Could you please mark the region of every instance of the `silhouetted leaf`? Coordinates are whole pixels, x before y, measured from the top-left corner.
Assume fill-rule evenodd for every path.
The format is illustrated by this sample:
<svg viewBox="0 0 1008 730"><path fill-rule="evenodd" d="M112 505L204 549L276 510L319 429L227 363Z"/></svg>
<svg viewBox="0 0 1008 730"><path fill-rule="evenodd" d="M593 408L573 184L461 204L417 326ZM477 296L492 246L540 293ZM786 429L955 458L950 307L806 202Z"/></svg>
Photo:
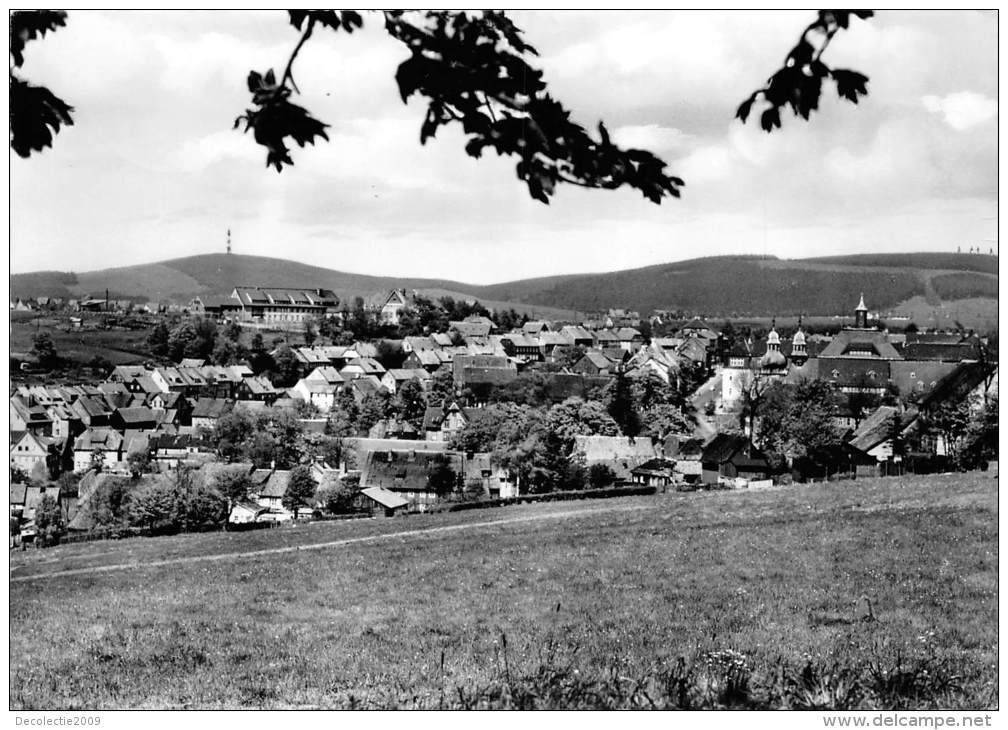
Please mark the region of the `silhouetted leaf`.
<svg viewBox="0 0 1008 730"><path fill-rule="evenodd" d="M872 11L823 10L818 12L817 19L805 29L798 42L788 55L784 66L770 77L765 87L757 90L739 106L735 115L745 123L750 115L755 100L761 98L770 106L760 116L761 127L768 132L781 126L780 109L786 105L796 115L808 121L811 113L819 108L823 79L830 74L835 79L839 95L857 104L858 97L867 94L866 77L856 72L844 70L833 72L821 61L821 55L836 32L848 28L851 14L864 20L872 16ZM818 48L811 38L819 43Z"/></svg>
<svg viewBox="0 0 1008 730"><path fill-rule="evenodd" d="M761 127L768 133L772 131L775 127L779 128L781 124L779 111L779 107L771 107L763 112L761 116Z"/></svg>
<svg viewBox="0 0 1008 730"><path fill-rule="evenodd" d="M836 83L838 95L856 104L861 96L867 95L867 87L868 77L854 71L842 69L834 69L832 72L832 77Z"/></svg>
<svg viewBox="0 0 1008 730"><path fill-rule="evenodd" d="M56 30L60 27L65 27L67 15L66 11L56 10L42 10L38 11L14 11L10 13L10 53L14 61L14 67L21 67L24 61L23 51L27 42L44 36L47 32Z"/></svg>
<svg viewBox="0 0 1008 730"><path fill-rule="evenodd" d="M751 108L755 100L755 97L750 97L739 105L735 116L740 119L744 123L750 114Z"/></svg>
<svg viewBox="0 0 1008 730"><path fill-rule="evenodd" d="M430 101L419 132L424 143L444 124L459 123L466 137L465 153L478 158L489 145L501 155L518 156L516 171L534 199L547 202L559 182L571 182L587 187L611 189L625 185L637 188L650 200L658 202L666 195L677 195L681 180L666 175L664 162L644 151L624 151L614 145L604 124L598 124L599 141L570 119L570 112L548 95L541 71L530 66L525 55L535 52L522 38L520 32L503 13L487 11L479 15L444 11L385 12L386 30L409 49L411 55L397 68L396 79L403 102L418 93Z"/></svg>
<svg viewBox="0 0 1008 730"><path fill-rule="evenodd" d="M22 80L11 76L10 81L10 145L20 157L28 157L32 151L40 152L46 147L51 147L54 135L60 131L62 125L73 125L71 114L73 109L48 89L44 87L34 86Z"/></svg>

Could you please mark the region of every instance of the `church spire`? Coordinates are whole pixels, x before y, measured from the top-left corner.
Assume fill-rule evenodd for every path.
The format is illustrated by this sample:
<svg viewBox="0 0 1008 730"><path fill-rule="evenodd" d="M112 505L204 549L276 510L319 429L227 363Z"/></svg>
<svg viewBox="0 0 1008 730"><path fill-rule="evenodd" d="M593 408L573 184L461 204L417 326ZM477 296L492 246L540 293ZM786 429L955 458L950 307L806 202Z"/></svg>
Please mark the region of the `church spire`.
<svg viewBox="0 0 1008 730"><path fill-rule="evenodd" d="M868 329L868 310L864 301L863 291L861 294L859 303L855 310L855 328L864 329Z"/></svg>

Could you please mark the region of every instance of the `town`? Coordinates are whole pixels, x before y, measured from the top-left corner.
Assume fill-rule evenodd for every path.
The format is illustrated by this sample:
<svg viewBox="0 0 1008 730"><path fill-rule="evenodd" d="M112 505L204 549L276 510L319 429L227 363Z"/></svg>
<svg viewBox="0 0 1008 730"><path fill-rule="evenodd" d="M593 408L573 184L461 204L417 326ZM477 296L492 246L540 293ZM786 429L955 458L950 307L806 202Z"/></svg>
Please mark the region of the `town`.
<svg viewBox="0 0 1008 730"><path fill-rule="evenodd" d="M580 321L530 320L527 314L397 289L366 302L361 296L345 302L327 288L280 288L237 283L230 296L199 296L172 306L101 297L68 300L46 297L11 301L12 316L46 317L26 353L11 352L10 444L12 544L46 546L68 541L221 529L254 529L320 519L380 517L549 498L622 495L675 490L763 489L796 483L985 468L997 450L997 353L989 335L960 330L921 331L868 311L872 293L864 291L838 326L776 325L752 327L662 310L646 314L618 309L586 314ZM117 329L140 330L150 357L137 364L113 365L99 357L85 366L66 368L50 332L85 334Z"/></svg>

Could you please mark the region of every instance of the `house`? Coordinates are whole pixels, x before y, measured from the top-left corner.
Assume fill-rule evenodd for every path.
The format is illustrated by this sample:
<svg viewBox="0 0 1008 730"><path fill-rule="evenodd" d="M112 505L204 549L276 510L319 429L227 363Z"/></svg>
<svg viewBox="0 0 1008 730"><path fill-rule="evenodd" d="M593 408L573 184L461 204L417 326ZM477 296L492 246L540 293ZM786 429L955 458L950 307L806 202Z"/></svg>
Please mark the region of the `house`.
<svg viewBox="0 0 1008 730"><path fill-rule="evenodd" d="M879 406L875 411L863 419L849 441L849 445L880 462L901 460L898 445L894 443L894 438L899 441L902 436L906 435L912 425L918 419L918 410L912 409L901 412L895 407L887 406Z"/></svg>
<svg viewBox="0 0 1008 730"><path fill-rule="evenodd" d="M571 368L572 372L590 376L594 376L609 375L615 373L617 364L602 353L596 350L588 350Z"/></svg>
<svg viewBox="0 0 1008 730"><path fill-rule="evenodd" d="M506 356L484 355L459 355L452 360L453 379L457 388L470 387L477 385L487 385L494 386L507 384L517 377L517 365Z"/></svg>
<svg viewBox="0 0 1008 730"><path fill-rule="evenodd" d="M435 452L415 450L378 450L368 452L362 466L360 484L362 488L380 487L394 493L407 500L409 511L424 511L430 505L441 499L429 482L430 475L441 465L446 465L460 480L463 473L462 455L456 452Z"/></svg>
<svg viewBox="0 0 1008 730"><path fill-rule="evenodd" d="M359 405L369 396L384 392L384 387L376 376L372 375L367 375L352 379L346 387L354 398L355 402Z"/></svg>
<svg viewBox="0 0 1008 730"><path fill-rule="evenodd" d="M300 399L317 407L320 412L327 413L333 409L338 391L340 386L321 380L300 379L290 391Z"/></svg>
<svg viewBox="0 0 1008 730"><path fill-rule="evenodd" d="M530 320L522 325L521 332L528 336L536 336L542 333L551 331L549 323L545 321L537 320Z"/></svg>
<svg viewBox="0 0 1008 730"><path fill-rule="evenodd" d="M409 506L410 501L396 493L378 486L363 488L357 495L353 505L356 510L369 513L373 517L393 517L397 511L401 511Z"/></svg>
<svg viewBox="0 0 1008 730"><path fill-rule="evenodd" d="M330 365L317 367L308 374L305 378L306 380L319 381L338 386L342 386L348 380L342 376L336 367Z"/></svg>
<svg viewBox="0 0 1008 730"><path fill-rule="evenodd" d="M645 339L641 333L636 329L631 327L620 327L614 333L617 338L619 346L623 349L629 352L634 352L645 344Z"/></svg>
<svg viewBox="0 0 1008 730"><path fill-rule="evenodd" d="M339 372L347 380L369 375L374 375L380 378L385 373L385 369L376 359L369 357L359 357L349 361Z"/></svg>
<svg viewBox="0 0 1008 730"><path fill-rule="evenodd" d="M691 485L700 484L702 475L702 464L703 440L699 438L682 439L673 435L666 438L661 447L661 454L666 458L674 462L674 477L676 482Z"/></svg>
<svg viewBox="0 0 1008 730"><path fill-rule="evenodd" d="M379 320L382 324L399 325L400 312L409 305L410 300L405 289L393 289L386 298L384 303L379 311Z"/></svg>
<svg viewBox="0 0 1008 730"><path fill-rule="evenodd" d="M40 474L47 480L52 473L58 472L60 462L59 441L50 437L37 435L30 431L24 431L18 437L12 440L10 451L10 466L21 470L26 474L31 475L35 473Z"/></svg>
<svg viewBox="0 0 1008 730"><path fill-rule="evenodd" d="M500 337L501 346L505 353L519 361L525 363L538 361L542 359L543 355L539 340L536 336L532 336L521 333L504 335Z"/></svg>
<svg viewBox="0 0 1008 730"><path fill-rule="evenodd" d="M44 407L37 405L28 406L21 397L15 396L10 399L10 415L9 430L13 432L30 431L40 436L47 436L52 434L52 420Z"/></svg>
<svg viewBox="0 0 1008 730"><path fill-rule="evenodd" d="M647 461L631 470L631 481L635 484L658 487L664 489L673 484L675 479L675 462L669 459L657 457Z"/></svg>
<svg viewBox="0 0 1008 730"><path fill-rule="evenodd" d="M104 427L109 425L111 414L113 410L104 399L92 396L80 396L71 405L72 411L81 421L85 427Z"/></svg>
<svg viewBox="0 0 1008 730"><path fill-rule="evenodd" d="M805 455L794 459L791 465L792 476L795 481L806 482L840 477L851 478L858 476L877 476L877 458L850 444L839 444L813 450Z"/></svg>
<svg viewBox="0 0 1008 730"><path fill-rule="evenodd" d="M442 366L453 362L453 353L440 349L422 350L418 349L409 353L405 359L402 366L405 369L424 369L431 374Z"/></svg>
<svg viewBox="0 0 1008 730"><path fill-rule="evenodd" d="M426 409L423 426L426 441L450 441L452 437L468 424L472 416L471 411L458 405L454 400L439 406L431 406Z"/></svg>
<svg viewBox="0 0 1008 730"><path fill-rule="evenodd" d="M477 315L472 315L461 321L449 321L449 332L455 332L468 340L472 338L481 339L487 338L495 327L493 322L488 318Z"/></svg>
<svg viewBox="0 0 1008 730"><path fill-rule="evenodd" d="M101 454L103 468L114 471L119 469L124 458L123 445L123 436L116 430L105 427L89 427L73 442L73 467L75 472L79 473L84 472L91 468L94 459L98 458L95 454Z"/></svg>
<svg viewBox="0 0 1008 730"><path fill-rule="evenodd" d="M250 498L263 507L267 508L268 515L262 517L274 521L287 521L293 518L293 514L286 509L282 503L283 498L286 493L290 477L290 470L272 470L263 482L254 486L250 491Z"/></svg>
<svg viewBox="0 0 1008 730"><path fill-rule="evenodd" d="M600 350L607 347L619 347L620 342L619 338L615 332L609 329L600 329L592 332L593 340L593 347Z"/></svg>
<svg viewBox="0 0 1008 730"><path fill-rule="evenodd" d="M759 480L768 479L772 471L764 454L752 444L749 438L740 435L720 433L705 445L701 457L702 472L701 477L702 483L709 486L722 484L729 480L740 479Z"/></svg>
<svg viewBox="0 0 1008 730"><path fill-rule="evenodd" d="M566 335L561 332L544 331L536 335L541 351L545 358L552 358L557 347L566 347L571 346L571 342Z"/></svg>
<svg viewBox="0 0 1008 730"><path fill-rule="evenodd" d="M259 522L261 517L270 512L269 508L265 507L258 503L246 500L242 500L234 503L229 514L228 522L232 524L247 524Z"/></svg>
<svg viewBox="0 0 1008 730"><path fill-rule="evenodd" d="M394 368L389 370L381 376L380 382L390 393L394 395L402 385L410 380L417 380L420 384L424 388L431 379L431 375L425 369L421 368L408 369L404 368L396 369Z"/></svg>
<svg viewBox="0 0 1008 730"><path fill-rule="evenodd" d="M589 331L582 327L574 325L567 325L561 328L560 333L565 337L567 346L577 346L592 347L594 340L592 335Z"/></svg>
<svg viewBox="0 0 1008 730"><path fill-rule="evenodd" d="M586 467L601 464L610 467L618 481L630 481L634 468L656 457L656 451L650 438L637 438L621 436L608 436L593 435L589 436L574 436L573 455L582 457Z"/></svg>
<svg viewBox="0 0 1008 730"><path fill-rule="evenodd" d="M221 417L232 410L233 403L227 399L213 398L197 398L192 402L191 425L195 428L201 428L213 429Z"/></svg>
<svg viewBox="0 0 1008 730"><path fill-rule="evenodd" d="M402 342L402 348L403 352L408 354L417 350L428 350L435 349L439 347L430 336L406 336Z"/></svg>
<svg viewBox="0 0 1008 730"><path fill-rule="evenodd" d="M473 453L465 455L463 485L467 491L478 486L482 490L483 494L491 498L508 498L518 496L519 491L517 485L511 481L508 470L499 464L491 453Z"/></svg>
<svg viewBox="0 0 1008 730"><path fill-rule="evenodd" d="M245 377L235 387L235 400L242 401L261 402L268 405L273 403L279 398L280 394L265 375Z"/></svg>
<svg viewBox="0 0 1008 730"><path fill-rule="evenodd" d="M126 408L119 408L114 411L110 419L110 427L120 430L130 429L135 430L152 430L156 428L160 419L152 409L145 407L128 407Z"/></svg>

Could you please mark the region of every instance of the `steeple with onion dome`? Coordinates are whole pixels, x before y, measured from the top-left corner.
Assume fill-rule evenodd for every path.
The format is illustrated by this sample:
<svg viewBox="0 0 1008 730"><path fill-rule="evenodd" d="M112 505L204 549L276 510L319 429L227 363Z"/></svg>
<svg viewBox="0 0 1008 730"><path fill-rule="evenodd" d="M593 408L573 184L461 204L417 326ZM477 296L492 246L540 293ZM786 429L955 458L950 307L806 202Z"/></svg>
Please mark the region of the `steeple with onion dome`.
<svg viewBox="0 0 1008 730"><path fill-rule="evenodd" d="M808 358L806 336L802 329L802 315L798 316L797 329L792 339L791 359L799 365L803 364Z"/></svg>

